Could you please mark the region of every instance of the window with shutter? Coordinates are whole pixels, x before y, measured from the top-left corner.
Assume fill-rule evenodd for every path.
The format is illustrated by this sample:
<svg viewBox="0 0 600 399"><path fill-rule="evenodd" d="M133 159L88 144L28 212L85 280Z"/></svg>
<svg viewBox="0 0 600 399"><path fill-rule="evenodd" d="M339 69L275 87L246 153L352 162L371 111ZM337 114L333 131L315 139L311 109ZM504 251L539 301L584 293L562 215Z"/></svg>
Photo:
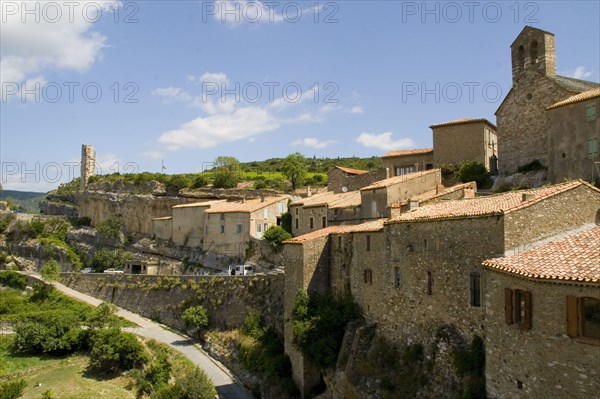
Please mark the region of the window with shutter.
<svg viewBox="0 0 600 399"><path fill-rule="evenodd" d="M470 272L470 302L471 306L477 307L481 307L481 276L479 272Z"/></svg>
<svg viewBox="0 0 600 399"><path fill-rule="evenodd" d="M582 326L581 333L582 336L590 338L600 338L600 299L584 297L586 298L580 298L580 302L581 326Z"/></svg>
<svg viewBox="0 0 600 399"><path fill-rule="evenodd" d="M531 329L532 323L532 297L531 292L523 290L513 290L505 287L505 322L508 324L514 324L519 328L523 330Z"/></svg>
<svg viewBox="0 0 600 399"><path fill-rule="evenodd" d="M567 335L573 338L578 336L579 329L578 326L579 324L578 298L574 296L567 296L566 311L567 309Z"/></svg>
<svg viewBox="0 0 600 399"><path fill-rule="evenodd" d="M371 237L372 236L368 235L366 237L366 251L370 251L371 249Z"/></svg>

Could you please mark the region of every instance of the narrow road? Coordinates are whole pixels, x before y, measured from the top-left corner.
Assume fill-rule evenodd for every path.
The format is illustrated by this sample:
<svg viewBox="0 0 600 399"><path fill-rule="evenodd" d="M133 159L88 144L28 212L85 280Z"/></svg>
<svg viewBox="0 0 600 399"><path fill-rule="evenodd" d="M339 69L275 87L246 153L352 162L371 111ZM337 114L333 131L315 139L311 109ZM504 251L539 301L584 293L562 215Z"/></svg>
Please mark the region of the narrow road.
<svg viewBox="0 0 600 399"><path fill-rule="evenodd" d="M118 308L118 315L132 322L136 323L139 327L129 328L127 330L144 337L152 339L167 344L180 352L203 370L211 380L215 386L220 398L227 399L251 399L252 397L234 378L227 368L216 360L210 357L204 352L200 346L195 344L189 337L181 335L165 329L157 323L121 308ZM96 298L76 291L57 282L53 282L55 288L67 295L86 303L96 306L104 302ZM41 280L41 276L37 273L27 272L27 275Z"/></svg>

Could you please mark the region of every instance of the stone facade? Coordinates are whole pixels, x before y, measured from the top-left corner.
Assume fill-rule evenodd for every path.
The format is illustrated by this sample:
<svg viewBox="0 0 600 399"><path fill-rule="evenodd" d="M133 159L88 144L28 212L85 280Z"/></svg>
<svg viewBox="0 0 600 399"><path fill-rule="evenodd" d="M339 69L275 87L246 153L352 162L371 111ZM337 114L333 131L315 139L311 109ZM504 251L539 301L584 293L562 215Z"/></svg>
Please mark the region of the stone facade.
<svg viewBox="0 0 600 399"><path fill-rule="evenodd" d="M87 187L90 177L95 175L96 160L96 156L95 149L93 145L87 145L83 144L81 154L80 187L80 191L85 191Z"/></svg>
<svg viewBox="0 0 600 399"><path fill-rule="evenodd" d="M567 179L582 178L591 182L600 182L600 114L600 88L591 92L586 96L582 96L581 101L575 95L571 101L564 101L549 107L546 112L548 131L548 145L551 150L548 155L548 180L553 183L557 183Z"/></svg>
<svg viewBox="0 0 600 399"><path fill-rule="evenodd" d="M598 364L600 357L600 343L581 339L568 337L566 327L566 297L570 295L600 298L600 287L596 284L562 284L538 282L498 272L488 271L485 278L486 338L486 381L489 399L547 398L552 399L570 398L575 399L587 399L596 397L600 391L600 371ZM513 325L506 325L504 304L505 288L518 289L531 292L532 310L531 330L522 330Z"/></svg>
<svg viewBox="0 0 600 399"><path fill-rule="evenodd" d="M490 165L492 155L497 155L497 147L496 126L485 119L472 119L468 118L451 122L443 123L430 126L433 133L433 146L434 150L433 157L434 164L438 166L459 163L466 161L476 161L482 163L489 170L493 169L493 165Z"/></svg>
<svg viewBox="0 0 600 399"><path fill-rule="evenodd" d="M401 175L375 183L360 190L361 194L361 214L363 220L376 219L390 216L390 205L409 199L413 196L421 194L428 191L435 190L438 185L441 184L441 172L439 168L433 170Z"/></svg>
<svg viewBox="0 0 600 399"><path fill-rule="evenodd" d="M433 152L433 148L426 148L422 149L393 151L382 156L385 168L389 173L390 177L432 169L434 167Z"/></svg>
<svg viewBox="0 0 600 399"><path fill-rule="evenodd" d="M206 202L178 205L172 207L172 240L175 245L193 247L201 247L205 231L205 212L212 205L223 201L206 201Z"/></svg>
<svg viewBox="0 0 600 399"><path fill-rule="evenodd" d="M384 179L388 177L387 172L385 169L369 172L367 171L357 170L346 168L336 167L327 172L327 191L336 193L354 191L371 184L376 181Z"/></svg>
<svg viewBox="0 0 600 399"><path fill-rule="evenodd" d="M575 94L597 87L597 83L588 82L556 75L555 50L554 34L526 26L511 46L513 86L496 112L498 132L498 153L500 174L507 175L516 172L517 168L538 159L543 165L548 165L548 152L556 150L548 145L548 122L546 116L546 107Z"/></svg>

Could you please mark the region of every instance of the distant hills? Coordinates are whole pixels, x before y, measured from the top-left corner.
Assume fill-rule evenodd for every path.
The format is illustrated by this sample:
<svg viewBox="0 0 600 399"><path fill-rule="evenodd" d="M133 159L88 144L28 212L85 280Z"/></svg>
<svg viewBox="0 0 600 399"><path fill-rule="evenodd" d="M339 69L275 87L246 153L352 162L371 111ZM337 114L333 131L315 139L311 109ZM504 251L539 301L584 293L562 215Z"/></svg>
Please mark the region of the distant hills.
<svg viewBox="0 0 600 399"><path fill-rule="evenodd" d="M30 192L10 190L5 190L0 193L0 200L12 199L16 206L20 206L25 209L29 213L39 213L39 202L45 199L47 194L39 192Z"/></svg>

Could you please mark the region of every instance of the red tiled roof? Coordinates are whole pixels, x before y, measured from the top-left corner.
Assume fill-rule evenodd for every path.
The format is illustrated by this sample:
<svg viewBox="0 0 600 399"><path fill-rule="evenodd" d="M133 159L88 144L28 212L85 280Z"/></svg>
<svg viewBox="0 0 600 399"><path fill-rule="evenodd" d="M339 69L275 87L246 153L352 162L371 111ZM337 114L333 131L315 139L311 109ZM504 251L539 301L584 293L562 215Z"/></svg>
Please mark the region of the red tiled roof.
<svg viewBox="0 0 600 399"><path fill-rule="evenodd" d="M415 155L433 153L433 148L421 148L423 149L402 150L392 151L387 153L382 156L382 158L386 158L397 157Z"/></svg>
<svg viewBox="0 0 600 399"><path fill-rule="evenodd" d="M265 198L264 202L260 199L250 200L243 202L239 201L233 202L221 202L215 204L205 211L206 214L213 213L233 213L237 212L242 213L250 213L256 211L280 201L286 200L288 198L284 196L280 196L278 197L273 197Z"/></svg>
<svg viewBox="0 0 600 399"><path fill-rule="evenodd" d="M364 174L369 172L365 170L354 169L337 166L334 168L336 168L348 174L359 175Z"/></svg>
<svg viewBox="0 0 600 399"><path fill-rule="evenodd" d="M410 199L399 201L394 203L389 206L391 208L396 208L409 203L411 201L418 201L419 203L432 200L438 197L446 195L452 193L456 191L472 188L476 191L476 182L469 182L449 187L445 187L443 191L438 193L436 189L411 197Z"/></svg>
<svg viewBox="0 0 600 399"><path fill-rule="evenodd" d="M405 174L378 181L366 187L361 188L360 191L364 191L388 187L392 185L396 184L417 178L420 178L425 175L433 173L440 173L440 169L433 169L424 171Z"/></svg>
<svg viewBox="0 0 600 399"><path fill-rule="evenodd" d="M524 190L507 193L469 199L455 200L447 201L422 207L403 213L396 218L389 223L398 222L443 219L450 219L505 214L523 208L530 206L544 199L575 188L580 186L585 185L596 191L600 192L599 190L583 180L578 180L532 190ZM527 194L532 195L532 198L523 200L523 196Z"/></svg>
<svg viewBox="0 0 600 399"><path fill-rule="evenodd" d="M224 200L215 200L211 201L197 202L192 203L176 205L171 208L177 209L186 208L203 207L207 207L217 203L224 202L226 201Z"/></svg>
<svg viewBox="0 0 600 399"><path fill-rule="evenodd" d="M327 236L331 234L345 234L357 232L375 232L383 230L384 219L379 219L377 220L371 221L355 225L347 225L331 226L287 240L283 243L290 244L301 244L308 241Z"/></svg>
<svg viewBox="0 0 600 399"><path fill-rule="evenodd" d="M485 118L463 118L455 120L441 123L432 125L429 127L433 129L433 128L442 127L456 125L472 123L481 122L485 123L494 128L494 130L497 130L497 127Z"/></svg>
<svg viewBox="0 0 600 399"><path fill-rule="evenodd" d="M485 260L483 266L524 277L536 279L600 283L600 225L593 228L524 252L510 256Z"/></svg>
<svg viewBox="0 0 600 399"><path fill-rule="evenodd" d="M564 105L568 105L587 100L595 98L600 97L600 87L591 90L585 91L581 93L574 95L556 103L551 105L546 108L548 110L564 106Z"/></svg>

